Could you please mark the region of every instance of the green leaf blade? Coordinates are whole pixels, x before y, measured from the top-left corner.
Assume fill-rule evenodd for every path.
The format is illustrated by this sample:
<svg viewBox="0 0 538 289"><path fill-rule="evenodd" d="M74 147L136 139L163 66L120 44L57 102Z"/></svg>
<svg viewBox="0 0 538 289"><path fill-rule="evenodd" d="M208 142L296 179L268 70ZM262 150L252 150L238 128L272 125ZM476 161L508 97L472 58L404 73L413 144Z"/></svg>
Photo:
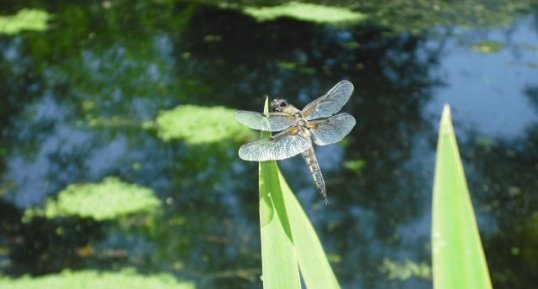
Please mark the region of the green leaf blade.
<svg viewBox="0 0 538 289"><path fill-rule="evenodd" d="M300 271L307 288L310 289L339 289L340 287L332 269L319 239L314 229L302 207L289 187L284 178L279 171L280 180L283 190L282 190L284 199L288 212L291 228L293 234L294 246L299 264Z"/></svg>
<svg viewBox="0 0 538 289"><path fill-rule="evenodd" d="M339 284L331 268L319 239L307 216L279 170L276 161L260 162L260 218L262 249L262 265L264 289L301 288L301 275L307 289L340 289ZM261 137L270 137L270 132L262 132ZM268 113L268 104L266 99L264 112Z"/></svg>
<svg viewBox="0 0 538 289"><path fill-rule="evenodd" d="M264 289L297 289L301 288L299 270L295 253L288 216L282 195L282 188L280 182L278 169L275 161L259 162L259 177L260 205L259 203L260 216L262 259L262 276ZM262 137L268 137L269 133L262 131ZM268 104L266 99L265 112L268 110Z"/></svg>
<svg viewBox="0 0 538 289"><path fill-rule="evenodd" d="M445 106L441 120L437 151L433 194L432 231L432 252L434 289L492 289L486 261L483 251L472 205L451 121L449 106Z"/></svg>

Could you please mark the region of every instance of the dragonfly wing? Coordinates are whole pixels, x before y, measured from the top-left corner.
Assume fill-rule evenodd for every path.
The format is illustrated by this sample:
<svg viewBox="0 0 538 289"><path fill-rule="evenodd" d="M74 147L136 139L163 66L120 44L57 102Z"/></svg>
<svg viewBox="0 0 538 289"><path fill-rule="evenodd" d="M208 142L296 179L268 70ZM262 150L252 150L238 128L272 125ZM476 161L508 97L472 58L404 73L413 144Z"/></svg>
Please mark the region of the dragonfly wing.
<svg viewBox="0 0 538 289"><path fill-rule="evenodd" d="M326 119L310 121L309 124L310 131L312 135L313 141L318 145L326 145L338 142L341 140L349 133L356 123L355 118L349 114L345 113L342 113L337 115L330 117Z"/></svg>
<svg viewBox="0 0 538 289"><path fill-rule="evenodd" d="M257 112L239 110L236 112L235 119L240 123L251 128L256 130L269 131L280 131L285 129L295 124L296 121L294 117L288 114L276 112L265 115Z"/></svg>
<svg viewBox="0 0 538 289"><path fill-rule="evenodd" d="M349 99L352 93L354 88L352 83L346 80L343 80L338 83L332 88L324 95L309 103L302 111L303 115L309 120L321 118L325 118L333 115L337 113L345 104Z"/></svg>
<svg viewBox="0 0 538 289"><path fill-rule="evenodd" d="M293 127L270 138L258 140L244 145L239 149L239 155L241 159L248 161L257 161L280 160L292 157L303 152L312 146L311 140L299 133L297 127Z"/></svg>

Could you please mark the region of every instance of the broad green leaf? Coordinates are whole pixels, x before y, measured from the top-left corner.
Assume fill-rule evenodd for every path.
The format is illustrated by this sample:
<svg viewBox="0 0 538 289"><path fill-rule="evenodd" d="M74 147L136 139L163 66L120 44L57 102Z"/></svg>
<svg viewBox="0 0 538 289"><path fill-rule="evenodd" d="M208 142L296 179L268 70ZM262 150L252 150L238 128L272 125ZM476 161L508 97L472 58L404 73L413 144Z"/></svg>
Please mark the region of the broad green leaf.
<svg viewBox="0 0 538 289"><path fill-rule="evenodd" d="M335 289L339 288L337 280L331 268L320 242L310 221L280 172L275 161L260 162L260 215L262 250L262 265L264 289L301 288L299 269L304 282L308 289ZM262 133L262 137L267 137L270 133ZM267 113L267 101L265 110Z"/></svg>
<svg viewBox="0 0 538 289"><path fill-rule="evenodd" d="M441 120L438 142L433 193L432 235L433 280L435 289L491 289L492 287L486 262L464 173L451 120L449 108L446 104Z"/></svg>
<svg viewBox="0 0 538 289"><path fill-rule="evenodd" d="M301 288L299 271L292 238L290 226L285 203L282 194L282 187L280 182L278 168L275 161L259 162L259 176L260 204L259 208L260 214L261 239L262 259L262 277L264 289L290 289ZM270 133L266 132L262 132L262 137L268 137ZM264 111L268 111L267 98Z"/></svg>
<svg viewBox="0 0 538 289"><path fill-rule="evenodd" d="M308 289L335 289L340 288L337 280L331 268L328 260L318 237L313 227L303 209L283 177L279 171L280 182L290 224L294 243L294 247L299 264L301 274Z"/></svg>

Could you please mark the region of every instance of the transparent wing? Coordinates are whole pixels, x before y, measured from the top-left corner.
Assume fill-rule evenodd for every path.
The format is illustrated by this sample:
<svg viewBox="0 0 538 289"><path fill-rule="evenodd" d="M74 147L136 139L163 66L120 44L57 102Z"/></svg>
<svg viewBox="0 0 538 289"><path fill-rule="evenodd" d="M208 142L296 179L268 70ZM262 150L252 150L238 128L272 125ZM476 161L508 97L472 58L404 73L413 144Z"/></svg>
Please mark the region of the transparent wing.
<svg viewBox="0 0 538 289"><path fill-rule="evenodd" d="M235 119L240 123L251 128L256 130L269 131L280 131L294 125L296 121L294 117L288 114L282 113L277 112L266 115L256 112L240 110L236 112Z"/></svg>
<svg viewBox="0 0 538 289"><path fill-rule="evenodd" d="M308 138L297 133L295 126L270 138L262 139L243 145L239 150L239 157L244 160L249 161L256 161L279 160L289 158L303 152L312 146L311 142Z"/></svg>
<svg viewBox="0 0 538 289"><path fill-rule="evenodd" d="M352 93L354 87L352 83L346 80L343 80L338 83L326 93L326 94L311 102L301 111L308 121L309 120L321 118L325 118L333 115L339 111L345 104L349 99Z"/></svg>
<svg viewBox="0 0 538 289"><path fill-rule="evenodd" d="M341 140L349 133L356 123L355 118L349 114L345 113L342 113L337 115L330 117L326 119L310 121L309 126L313 141L318 145L326 145L338 142Z"/></svg>

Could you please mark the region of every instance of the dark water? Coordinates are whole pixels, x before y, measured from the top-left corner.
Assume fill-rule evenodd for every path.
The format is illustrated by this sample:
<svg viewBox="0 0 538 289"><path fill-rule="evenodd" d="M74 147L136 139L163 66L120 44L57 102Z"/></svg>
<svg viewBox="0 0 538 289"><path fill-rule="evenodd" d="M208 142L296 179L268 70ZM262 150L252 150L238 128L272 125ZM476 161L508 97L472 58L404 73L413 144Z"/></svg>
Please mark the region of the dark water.
<svg viewBox="0 0 538 289"><path fill-rule="evenodd" d="M387 262L430 264L431 195L438 121L444 102L450 104L494 287L499 288L537 288L538 272L538 10L522 5L526 9L504 10L476 25L455 5L454 21L429 22L431 18L381 18L349 28L318 25L287 19L260 23L240 13L194 4L169 1L107 1L81 5L59 0L46 4L12 2L0 5L2 14L12 14L24 7L41 8L54 15L48 30L0 37L0 253L0 274L12 276L53 273L66 269L98 268L109 271L131 266L143 273L168 272L197 283L198 288L261 288L261 268L258 221L257 164L240 161L236 154L240 142L193 146L180 141L163 142L154 131L141 129L139 124L155 119L159 111L185 104L261 110L264 95L283 97L301 107L343 78L355 83L355 92L345 109L357 118L357 125L343 144L317 148L317 153L327 184L331 205L324 208L301 158L280 162L280 166L316 228L343 288L432 288L428 277L390 278ZM153 189L165 205L154 223L146 226L121 225L122 221L101 223L84 219L38 220L22 224L21 216L26 208L41 205L71 183L98 182L109 175ZM362 169L346 169L344 161L361 161ZM94 254L80 254L80 248L91 247ZM486 43L495 44L497 48L488 53ZM422 16L430 14L419 7L415 12ZM365 6L375 16L376 7Z"/></svg>

